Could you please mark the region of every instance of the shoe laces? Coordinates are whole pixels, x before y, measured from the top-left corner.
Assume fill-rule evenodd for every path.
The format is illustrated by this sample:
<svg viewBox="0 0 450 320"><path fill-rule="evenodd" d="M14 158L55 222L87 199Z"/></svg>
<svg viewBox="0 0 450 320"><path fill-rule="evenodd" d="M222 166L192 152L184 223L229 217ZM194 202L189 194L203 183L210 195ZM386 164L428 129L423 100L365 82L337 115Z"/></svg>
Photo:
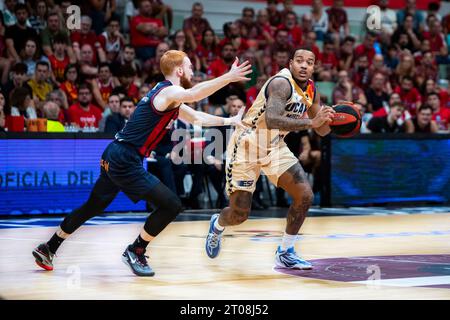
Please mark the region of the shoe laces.
<svg viewBox="0 0 450 320"><path fill-rule="evenodd" d="M137 260L139 263L140 264L145 267L146 266L148 265L146 258L150 258L148 256L144 254L145 252L145 250L138 248L137 247L134 251L135 255L136 253Z"/></svg>
<svg viewBox="0 0 450 320"><path fill-rule="evenodd" d="M214 232L210 233L209 243L210 247L215 248L218 246L218 242L219 242L220 235Z"/></svg>

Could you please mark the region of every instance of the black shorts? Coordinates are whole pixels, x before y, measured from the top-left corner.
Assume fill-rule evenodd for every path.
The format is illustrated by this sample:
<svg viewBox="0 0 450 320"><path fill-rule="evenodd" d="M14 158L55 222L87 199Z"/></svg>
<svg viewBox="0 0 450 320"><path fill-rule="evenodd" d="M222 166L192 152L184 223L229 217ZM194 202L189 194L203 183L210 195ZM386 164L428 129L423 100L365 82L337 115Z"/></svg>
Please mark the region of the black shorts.
<svg viewBox="0 0 450 320"><path fill-rule="evenodd" d="M101 161L101 173L95 185L93 192L98 196L104 199L114 198L120 190L122 191L135 203L146 198L153 188L160 183L159 179L147 172L143 166L143 159L133 146L117 141L113 141L107 147L103 153Z"/></svg>

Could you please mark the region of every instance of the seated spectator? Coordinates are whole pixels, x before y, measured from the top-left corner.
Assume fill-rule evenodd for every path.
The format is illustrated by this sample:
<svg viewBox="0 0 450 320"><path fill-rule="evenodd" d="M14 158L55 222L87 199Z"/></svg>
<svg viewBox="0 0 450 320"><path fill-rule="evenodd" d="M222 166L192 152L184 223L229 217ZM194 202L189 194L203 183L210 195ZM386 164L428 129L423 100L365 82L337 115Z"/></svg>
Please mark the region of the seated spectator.
<svg viewBox="0 0 450 320"><path fill-rule="evenodd" d="M384 63L384 58L382 54L376 54L373 58L372 63L369 68L369 78L371 82L371 80L375 74L380 73L385 77L385 84L384 88L386 92L386 93L390 94L392 92L392 88L389 81L388 81L390 77L392 72L391 71Z"/></svg>
<svg viewBox="0 0 450 320"><path fill-rule="evenodd" d="M435 62L435 60L433 54L429 51L424 53L420 63L416 70L416 82L418 87L422 87L425 80L428 79L437 79L438 77L438 68Z"/></svg>
<svg viewBox="0 0 450 320"><path fill-rule="evenodd" d="M163 39L167 35L167 31L162 22L161 19L153 18L152 15L152 3L148 0L141 0L139 4L139 14L131 19L130 26L130 33L131 43L135 48L137 57L144 61L155 56L156 47Z"/></svg>
<svg viewBox="0 0 450 320"><path fill-rule="evenodd" d="M421 106L418 110L416 117L415 117L405 122L406 129L406 133L438 133L438 127L436 123L432 118L433 114L433 110L431 106L426 104Z"/></svg>
<svg viewBox="0 0 450 320"><path fill-rule="evenodd" d="M8 57L5 37L5 30L6 28L3 21L3 15L0 14L0 65L1 81L1 85L5 85L8 82L9 78L9 73L11 68L14 64L15 63L15 59L10 57Z"/></svg>
<svg viewBox="0 0 450 320"><path fill-rule="evenodd" d="M431 24L429 32L424 32L423 35L424 39L430 40L430 44L431 52L435 55L438 64L441 63L449 63L448 57L448 48L446 44L446 40L444 35L442 32L442 27L440 21L436 20Z"/></svg>
<svg viewBox="0 0 450 320"><path fill-rule="evenodd" d="M50 12L47 18L47 26L40 35L41 36L42 48L44 52L47 57L53 54L53 50L52 50L54 38L57 34L63 33L69 41L67 50L69 56L76 56L72 48L72 44L70 40L70 36L69 32L65 29L61 27L61 18L55 10L54 12Z"/></svg>
<svg viewBox="0 0 450 320"><path fill-rule="evenodd" d="M149 84L152 87L164 79L164 77L160 69L160 60L164 53L169 50L169 45L165 42L161 42L157 47L156 52L156 56L146 61L143 66L142 75L142 79L141 77L142 82Z"/></svg>
<svg viewBox="0 0 450 320"><path fill-rule="evenodd" d="M8 102L11 96L11 92L16 88L20 87L24 87L28 89L30 96L32 91L31 87L27 84L28 77L27 76L27 65L21 62L20 63L16 63L12 68L11 70L12 74L12 79L7 82L3 87L3 91L6 99Z"/></svg>
<svg viewBox="0 0 450 320"><path fill-rule="evenodd" d="M367 56L363 55L362 56L356 57L356 59L353 67L351 71L351 77L354 84L358 86L364 90L367 90L370 84L369 79L369 68L368 70L369 65Z"/></svg>
<svg viewBox="0 0 450 320"><path fill-rule="evenodd" d="M401 84L394 89L394 92L399 94L402 101L405 107L411 114L413 117L416 113L416 111L422 103L420 94L418 90L414 87L412 77L406 76L401 80Z"/></svg>
<svg viewBox="0 0 450 320"><path fill-rule="evenodd" d="M266 9L260 9L257 14L256 26L258 29L258 34L256 39L258 42L258 47L261 51L268 45L272 44L274 41L275 32L276 28L270 24L269 19L269 15Z"/></svg>
<svg viewBox="0 0 450 320"><path fill-rule="evenodd" d="M96 34L92 29L92 19L86 15L82 15L81 18L81 30L75 30L72 32L70 37L72 44L77 60L81 60L81 50L84 45L89 45L93 50L96 49L103 50ZM106 54L103 52L99 54Z"/></svg>
<svg viewBox="0 0 450 320"><path fill-rule="evenodd" d="M232 22L228 22L223 25L224 38L219 42L219 47L221 51L226 44L231 44L236 51L238 56L244 52L249 48L249 44L247 40L241 36L239 28L236 23Z"/></svg>
<svg viewBox="0 0 450 320"><path fill-rule="evenodd" d="M68 38L62 33L60 33L55 35L52 48L54 53L48 57L51 65L52 73L53 78L55 83L59 86L64 80L64 72L67 66L71 63L75 63L75 57L69 57L67 49L68 49Z"/></svg>
<svg viewBox="0 0 450 320"><path fill-rule="evenodd" d="M65 132L65 129L62 123L58 121L60 110L59 106L55 103L50 101L44 104L43 107L44 116L47 120L47 132Z"/></svg>
<svg viewBox="0 0 450 320"><path fill-rule="evenodd" d="M22 116L26 119L37 119L37 112L32 98L29 92L26 88L22 87L18 87L12 91L11 95L10 106L11 104L10 113L11 116Z"/></svg>
<svg viewBox="0 0 450 320"><path fill-rule="evenodd" d="M302 27L301 28L302 34L305 34L309 32L314 32L313 20L311 14L309 13L304 13L301 18L301 23L298 25Z"/></svg>
<svg viewBox="0 0 450 320"><path fill-rule="evenodd" d="M412 55L409 51L405 50L399 56L399 62L394 72L393 84L393 88L394 87L401 83L403 77L407 76L413 79L415 78L416 73L416 69L414 59Z"/></svg>
<svg viewBox="0 0 450 320"><path fill-rule="evenodd" d="M333 90L333 96L332 94L333 99L332 103L336 104L342 101L346 101L358 103L365 105L367 104L367 100L365 95L362 89L353 84L349 78L347 71L341 70L338 74L338 79L336 87Z"/></svg>
<svg viewBox="0 0 450 320"><path fill-rule="evenodd" d="M382 108L386 104L387 104L389 100L389 96L386 92L385 87L387 79L382 73L376 73L372 78L370 87L366 90L367 104L367 112L374 112Z"/></svg>
<svg viewBox="0 0 450 320"><path fill-rule="evenodd" d="M396 14L394 10L388 8L388 6L389 0L378 0L378 6L380 7L381 19L381 26L382 38L386 39L390 39L393 33L397 28L397 19ZM385 42L383 43L387 43L389 42Z"/></svg>
<svg viewBox="0 0 450 320"><path fill-rule="evenodd" d="M4 10L2 14L4 21L5 26L8 27L15 25L17 21L17 19L15 15L15 8L17 4L17 0L5 0L4 3Z"/></svg>
<svg viewBox="0 0 450 320"><path fill-rule="evenodd" d="M404 109L403 105L399 104L395 104L391 106L391 107L388 115L383 117L372 117L368 123L368 129L373 133L393 133L404 132L404 125L399 125L397 121L401 119L402 113Z"/></svg>
<svg viewBox="0 0 450 320"><path fill-rule="evenodd" d="M49 63L44 61L37 62L34 77L27 82L32 90L32 96L36 106L40 108L45 100L47 95L53 90L53 86L49 82L50 70Z"/></svg>
<svg viewBox="0 0 450 320"><path fill-rule="evenodd" d="M161 0L151 0L152 6L152 17L155 18L160 19L166 26L168 30L172 29L173 17L173 11L171 6L166 4Z"/></svg>
<svg viewBox="0 0 450 320"><path fill-rule="evenodd" d="M184 31L182 30L177 30L171 38L172 38L172 43L170 47L171 50L177 50L185 52L192 63L195 71L200 70L201 64L200 66L200 61L194 50L191 48L189 42L186 41L186 37Z"/></svg>
<svg viewBox="0 0 450 320"><path fill-rule="evenodd" d="M211 29L206 29L203 33L201 39L200 43L199 43L195 52L199 59L200 59L201 71L206 72L213 61L218 57L219 53L218 46L216 42L216 37L214 31Z"/></svg>
<svg viewBox="0 0 450 320"><path fill-rule="evenodd" d="M68 109L69 107L68 102L65 95L64 94L61 89L56 89L49 93L46 98L46 102L52 102L56 104L59 108L58 121L62 123L68 123L69 121Z"/></svg>
<svg viewBox="0 0 450 320"><path fill-rule="evenodd" d="M338 60L334 50L334 45L333 41L327 40L324 44L324 49L321 55L317 65L319 76L320 81L332 81L337 75Z"/></svg>
<svg viewBox="0 0 450 320"><path fill-rule="evenodd" d="M130 118L130 117L136 108L131 98L125 98L120 101L120 106L119 113L114 113L109 116L106 121L105 128L105 133L115 134L121 130Z"/></svg>
<svg viewBox="0 0 450 320"><path fill-rule="evenodd" d="M48 58L44 55L41 54L38 43L36 39L32 38L27 40L26 41L24 49L20 52L21 61L27 65L27 75L29 79L32 78L35 72L36 63L39 61L44 61L49 62Z"/></svg>
<svg viewBox="0 0 450 320"><path fill-rule="evenodd" d="M354 52L355 38L351 36L348 36L344 38L342 43L337 54L338 60L338 66L339 70L351 70L353 63L355 59Z"/></svg>
<svg viewBox="0 0 450 320"><path fill-rule="evenodd" d="M39 0L35 2L34 13L28 20L30 24L31 27L35 30L37 34L39 34L45 29L46 25L48 10L47 4L45 0Z"/></svg>
<svg viewBox="0 0 450 320"><path fill-rule="evenodd" d="M95 32L98 35L103 32L106 26L106 22L115 14L116 8L116 2L118 1L112 0L101 0L97 1L89 1L86 10L89 14L89 17L93 20L93 24L92 28Z"/></svg>
<svg viewBox="0 0 450 320"><path fill-rule="evenodd" d="M271 63L271 59L273 56L275 52L284 50L289 52L290 57L294 52L294 47L291 46L288 41L288 31L284 29L277 29L275 33L275 41L272 45L268 46L264 49L264 54L263 65L267 65L267 64Z"/></svg>
<svg viewBox="0 0 450 320"><path fill-rule="evenodd" d="M135 48L131 45L127 44L124 48L119 55L119 59L116 64L115 62L112 66L112 72L116 77L120 69L124 66L128 66L134 69L136 73L136 74L140 75L141 73L141 66L140 62L136 57L136 53Z"/></svg>
<svg viewBox="0 0 450 320"><path fill-rule="evenodd" d="M96 78L98 75L98 61L92 48L89 44L85 44L81 47L79 64L80 66L80 75L81 79L86 80L90 80ZM102 59L101 62L105 62Z"/></svg>
<svg viewBox="0 0 450 320"><path fill-rule="evenodd" d="M104 132L105 128L106 122L109 116L116 113L120 113L120 100L126 98L124 94L122 98L121 99L117 93L113 91L113 93L109 96L108 101L108 103L105 108L102 114L102 118L99 123L99 132Z"/></svg>
<svg viewBox="0 0 450 320"><path fill-rule="evenodd" d="M124 36L120 32L120 20L117 16L112 16L108 21L106 30L101 33L98 37L98 41L106 55L106 61L109 63L115 62L119 55L119 54L123 49L125 44L125 40Z"/></svg>
<svg viewBox="0 0 450 320"><path fill-rule="evenodd" d="M278 4L278 0L268 0L267 3L267 7L266 9L268 13L269 17L269 21L271 25L275 27L279 26L282 22L283 17L281 13L277 8Z"/></svg>
<svg viewBox="0 0 450 320"><path fill-rule="evenodd" d="M363 55L367 56L369 64L369 67L372 63L372 61L376 53L374 46L375 41L377 37L376 33L370 32L365 35L363 43L359 45L355 48L355 52L354 55L358 57Z"/></svg>
<svg viewBox="0 0 450 320"><path fill-rule="evenodd" d="M183 21L183 29L190 45L194 50L197 50L197 46L201 43L202 39L204 39L204 34L206 30L212 30L208 20L203 17L203 5L199 2L195 2L192 6L192 13L191 17L187 18Z"/></svg>
<svg viewBox="0 0 450 320"><path fill-rule="evenodd" d="M383 103L383 107L379 109L371 114L374 117L384 117L388 115L390 111L390 106L397 104L402 103L400 96L398 93L392 93L389 98L389 101ZM408 110L404 109L402 113L402 116L397 121L398 124L401 125L406 121L410 120L412 117Z"/></svg>
<svg viewBox="0 0 450 320"><path fill-rule="evenodd" d="M93 94L95 101L96 105L100 106L104 110L108 102L108 98L112 93L113 89L120 84L118 80L113 77L111 71L109 63L102 63L99 67L99 71L98 78L91 82L92 86Z"/></svg>
<svg viewBox="0 0 450 320"><path fill-rule="evenodd" d="M138 99L139 101L148 94L151 89L151 87L146 84L143 84L139 89L139 95ZM195 75L193 78L193 82L195 77Z"/></svg>
<svg viewBox="0 0 450 320"><path fill-rule="evenodd" d="M440 95L435 92L433 92L428 94L426 102L428 105L432 107L433 111L433 115L432 119L436 121L438 128L439 131L448 131L450 128L450 109L446 108L441 108L441 105L439 96Z"/></svg>
<svg viewBox="0 0 450 320"><path fill-rule="evenodd" d="M302 47L303 48L307 49L313 52L315 56L316 60L316 61L321 59L321 55L319 47L315 45L315 44L317 37L315 32L314 31L310 31L305 34L305 36L304 41Z"/></svg>
<svg viewBox="0 0 450 320"><path fill-rule="evenodd" d="M236 24L239 29L240 35L244 38L248 40L251 39L257 39L258 35L258 28L255 19L255 12L253 8L249 7L244 7L242 11L242 14L241 18L236 21Z"/></svg>
<svg viewBox="0 0 450 320"><path fill-rule="evenodd" d="M285 50L275 51L271 64L265 66L264 71L265 74L269 76L273 76L279 72L283 69L288 67L289 63L290 55L289 57L289 52Z"/></svg>
<svg viewBox="0 0 450 320"><path fill-rule="evenodd" d="M297 15L292 11L288 12L287 12L284 18L284 23L279 26L278 28L280 29L287 30L288 34L288 43L295 48L295 47L299 47L302 43L302 31L301 27L297 24Z"/></svg>
<svg viewBox="0 0 450 320"><path fill-rule="evenodd" d="M87 128L98 128L98 124L102 117L102 112L99 108L92 104L92 90L89 84L84 83L79 86L78 91L78 103L75 104L69 107L69 115L71 124L75 125L82 129Z"/></svg>
<svg viewBox="0 0 450 320"><path fill-rule="evenodd" d="M441 107L443 108L450 107L448 104L450 102L449 97L449 92L446 90L439 87L434 79L429 78L423 83L421 88L420 91L422 98L422 102L425 103L428 95L429 93L438 92L441 103Z"/></svg>
<svg viewBox="0 0 450 320"><path fill-rule="evenodd" d="M136 77L136 73L133 68L132 68L128 66L123 66L119 71L118 78L119 76L120 87L122 87L126 93L126 96L132 98L134 103L138 103L139 93L139 89L137 85L135 83Z"/></svg>
<svg viewBox="0 0 450 320"><path fill-rule="evenodd" d="M423 13L416 8L416 0L406 0L406 5L405 9L399 10L397 12L397 20L399 25L403 24L404 20L410 15L412 18L412 25L415 31L419 31L424 22L424 18Z"/></svg>
<svg viewBox="0 0 450 320"><path fill-rule="evenodd" d="M391 43L398 45L400 49L407 49L411 52L417 51L420 47L420 43L421 37L419 34L418 30L414 28L414 19L411 14L407 14L404 20L401 24L399 28L394 32L392 36Z"/></svg>
<svg viewBox="0 0 450 320"><path fill-rule="evenodd" d="M348 20L346 11L343 8L343 0L333 0L333 4L330 8L326 10L329 19L328 24L328 31L332 34L334 38L335 44L338 44L341 36L343 37L348 36L350 32Z"/></svg>
<svg viewBox="0 0 450 320"><path fill-rule="evenodd" d="M322 0L313 0L312 3L311 15L313 24L313 30L316 34L317 35L317 39L323 41L325 35L328 31L328 24L329 18L327 13L324 9L323 3Z"/></svg>
<svg viewBox="0 0 450 320"><path fill-rule="evenodd" d="M60 85L59 89L60 88L66 97L67 100L69 105L75 104L77 102L78 98L78 69L76 64L70 64L66 66L64 73L64 80Z"/></svg>
<svg viewBox="0 0 450 320"><path fill-rule="evenodd" d="M21 61L20 55L21 51L25 48L26 40L29 39L37 39L38 36L35 30L27 25L27 20L29 15L27 5L20 3L14 7L14 13L17 18L16 24L9 26L6 30L5 35L7 51L9 57L14 59L17 62Z"/></svg>

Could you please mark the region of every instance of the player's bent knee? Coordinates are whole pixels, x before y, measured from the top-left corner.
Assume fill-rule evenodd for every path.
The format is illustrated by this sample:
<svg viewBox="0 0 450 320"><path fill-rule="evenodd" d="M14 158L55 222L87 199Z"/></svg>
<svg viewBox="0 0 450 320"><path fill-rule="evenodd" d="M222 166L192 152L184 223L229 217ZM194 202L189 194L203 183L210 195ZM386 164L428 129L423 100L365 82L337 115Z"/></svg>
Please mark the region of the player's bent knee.
<svg viewBox="0 0 450 320"><path fill-rule="evenodd" d="M304 206L308 206L308 207L312 205L314 199L314 195L310 186L306 184L303 184L302 189L297 192L296 193L293 197L294 206L300 206L298 205Z"/></svg>

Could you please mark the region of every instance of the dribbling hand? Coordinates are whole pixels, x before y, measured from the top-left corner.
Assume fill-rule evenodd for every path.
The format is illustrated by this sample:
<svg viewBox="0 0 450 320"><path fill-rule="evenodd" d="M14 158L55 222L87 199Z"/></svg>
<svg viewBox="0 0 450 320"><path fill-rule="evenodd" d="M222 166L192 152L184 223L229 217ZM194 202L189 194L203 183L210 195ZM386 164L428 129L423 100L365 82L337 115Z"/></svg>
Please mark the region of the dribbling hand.
<svg viewBox="0 0 450 320"><path fill-rule="evenodd" d="M328 106L322 106L322 107L316 115L312 120L312 128L318 128L322 126L323 125L330 125L333 120L334 114L336 113L334 109Z"/></svg>

